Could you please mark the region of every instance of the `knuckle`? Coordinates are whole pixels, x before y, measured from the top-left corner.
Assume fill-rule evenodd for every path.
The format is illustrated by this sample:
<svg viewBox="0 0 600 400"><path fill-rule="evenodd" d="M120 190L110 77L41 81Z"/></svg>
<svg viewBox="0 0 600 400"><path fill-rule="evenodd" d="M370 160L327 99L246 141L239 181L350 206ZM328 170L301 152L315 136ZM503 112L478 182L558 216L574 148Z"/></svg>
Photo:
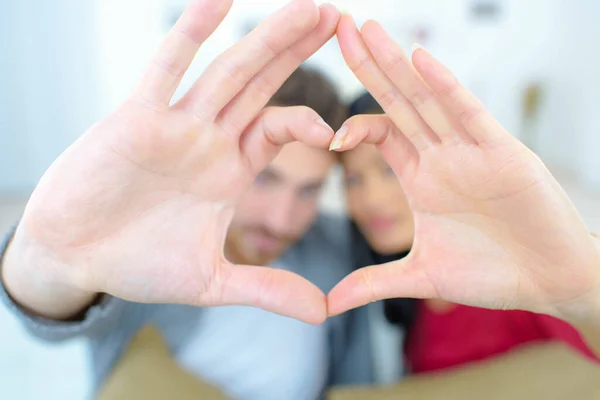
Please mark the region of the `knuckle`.
<svg viewBox="0 0 600 400"><path fill-rule="evenodd" d="M377 100L383 109L389 109L400 103L401 103L401 95L397 88L390 88L390 89L381 93L377 98Z"/></svg>

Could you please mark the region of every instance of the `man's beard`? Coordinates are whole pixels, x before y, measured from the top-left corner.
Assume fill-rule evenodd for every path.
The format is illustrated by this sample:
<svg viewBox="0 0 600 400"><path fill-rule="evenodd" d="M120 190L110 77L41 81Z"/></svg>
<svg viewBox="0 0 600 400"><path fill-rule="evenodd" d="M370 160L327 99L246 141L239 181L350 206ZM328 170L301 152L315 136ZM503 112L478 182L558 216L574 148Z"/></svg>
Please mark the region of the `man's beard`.
<svg viewBox="0 0 600 400"><path fill-rule="evenodd" d="M236 264L266 266L281 257L284 252L299 239L296 237L279 235L262 226L244 227L231 227L226 238L225 251L226 258L231 262ZM256 236L259 236L265 240L275 242L274 249L264 249L255 243Z"/></svg>

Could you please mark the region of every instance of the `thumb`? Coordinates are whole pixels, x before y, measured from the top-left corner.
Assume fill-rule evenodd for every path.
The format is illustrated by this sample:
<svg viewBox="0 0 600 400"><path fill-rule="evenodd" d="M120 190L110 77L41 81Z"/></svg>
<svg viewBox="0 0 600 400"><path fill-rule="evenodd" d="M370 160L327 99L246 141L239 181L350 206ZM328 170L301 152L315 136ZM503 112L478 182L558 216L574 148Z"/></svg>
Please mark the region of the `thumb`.
<svg viewBox="0 0 600 400"><path fill-rule="evenodd" d="M219 305L244 305L256 307L272 312L300 320L312 324L320 324L324 322L327 316L325 295L319 288L304 278L289 271L265 267L227 264L223 266L223 277Z"/></svg>
<svg viewBox="0 0 600 400"><path fill-rule="evenodd" d="M403 259L385 264L366 267L355 271L346 277L333 288L328 295L328 316L334 316L344 312L376 301L393 298L436 298L436 290L421 268L417 267L416 263L412 262L411 255Z"/></svg>
<svg viewBox="0 0 600 400"><path fill-rule="evenodd" d="M304 106L297 106L293 107L266 107L242 135L240 145L241 152L246 158L255 174L262 171L278 154L284 144L295 141L300 141L310 146L327 149L333 137L333 131L314 110Z"/></svg>

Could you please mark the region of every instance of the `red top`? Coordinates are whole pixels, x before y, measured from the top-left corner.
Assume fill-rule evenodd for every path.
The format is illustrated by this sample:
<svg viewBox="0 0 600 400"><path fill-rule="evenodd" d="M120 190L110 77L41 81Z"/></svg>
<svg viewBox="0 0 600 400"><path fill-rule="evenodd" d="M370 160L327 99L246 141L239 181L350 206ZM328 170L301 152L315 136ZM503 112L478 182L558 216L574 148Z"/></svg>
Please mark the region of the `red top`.
<svg viewBox="0 0 600 400"><path fill-rule="evenodd" d="M429 372L488 358L510 350L522 344L535 341L559 340L567 343L591 358L598 360L586 345L577 331L567 323L553 317L521 311L503 311L483 309L459 305L445 313L439 313L426 306L424 301L419 301L417 316L407 338L405 353L409 368L414 373Z"/></svg>

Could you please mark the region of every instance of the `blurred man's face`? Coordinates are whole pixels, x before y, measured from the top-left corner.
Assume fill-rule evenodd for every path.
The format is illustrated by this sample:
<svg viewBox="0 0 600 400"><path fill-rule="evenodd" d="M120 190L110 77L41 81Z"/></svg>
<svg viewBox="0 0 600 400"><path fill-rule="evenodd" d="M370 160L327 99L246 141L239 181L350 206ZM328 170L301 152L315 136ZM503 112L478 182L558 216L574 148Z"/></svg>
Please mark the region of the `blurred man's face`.
<svg viewBox="0 0 600 400"><path fill-rule="evenodd" d="M333 155L325 150L312 148L296 141L285 146L278 156L258 177L247 193L241 198L227 236L226 255L229 260L238 264L257 265L266 265L278 258L292 245L301 238L316 218L320 193L335 159Z"/></svg>

